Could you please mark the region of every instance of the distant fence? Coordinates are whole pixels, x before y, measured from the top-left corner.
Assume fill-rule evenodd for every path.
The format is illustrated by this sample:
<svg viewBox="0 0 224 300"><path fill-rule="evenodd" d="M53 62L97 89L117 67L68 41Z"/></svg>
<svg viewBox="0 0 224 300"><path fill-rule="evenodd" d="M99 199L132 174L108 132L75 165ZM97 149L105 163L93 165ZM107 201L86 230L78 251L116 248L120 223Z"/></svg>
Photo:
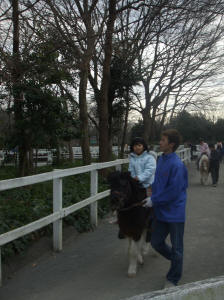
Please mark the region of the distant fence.
<svg viewBox="0 0 224 300"><path fill-rule="evenodd" d="M53 163L53 161L56 157L56 149L33 149L33 163L39 166L44 165L49 165ZM15 164L15 166L18 162L18 153L12 151L0 150L0 166L2 165ZM82 151L81 147L72 147L73 157L75 159L82 159ZM99 156L99 147L97 146L90 146L90 150L91 156L93 159L97 159ZM116 158L119 156L120 148L119 146L113 146L112 148L112 152ZM65 151L65 149L61 149L60 153L60 157L63 159L68 159L69 155L68 151ZM125 152L125 157L127 157L130 149L128 146ZM178 150L178 152L182 150L183 149L183 145L181 145ZM157 152L153 152L157 155L159 155L159 153ZM156 149L160 146L156 145L158 146L154 146Z"/></svg>
<svg viewBox="0 0 224 300"><path fill-rule="evenodd" d="M39 165L45 165L52 164L54 158L56 158L56 149L33 149L33 161L34 165L35 163ZM6 164L17 164L18 162L18 153L16 152L4 150L0 150L0 166ZM73 158L76 159L82 159L82 151L81 147L72 147L73 154ZM91 156L94 160L95 159L99 157L99 147L97 146L90 146L90 150ZM68 151L65 151L65 149L61 149L60 153L60 157L63 159L68 159L69 155ZM112 152L117 158L119 155L120 148L117 146L112 146Z"/></svg>
<svg viewBox="0 0 224 300"><path fill-rule="evenodd" d="M102 163L96 163L86 166L78 167L62 170L54 170L54 171L36 175L0 181L0 191L11 189L34 184L53 180L53 213L45 217L26 225L0 235L0 285L2 284L1 251L1 247L14 240L39 229L53 223L53 247L54 251L62 251L62 219L72 213L90 204L90 221L93 226L97 226L98 220L98 212L97 201L106 197L109 196L110 190L98 193L98 170L110 167L116 167L116 169L120 170L122 164L127 164L130 159L116 159L118 160ZM65 177L84 173L91 172L90 191L90 197L63 209L62 188L62 179ZM191 161L190 149L186 148L175 152L180 156L182 161L187 162Z"/></svg>

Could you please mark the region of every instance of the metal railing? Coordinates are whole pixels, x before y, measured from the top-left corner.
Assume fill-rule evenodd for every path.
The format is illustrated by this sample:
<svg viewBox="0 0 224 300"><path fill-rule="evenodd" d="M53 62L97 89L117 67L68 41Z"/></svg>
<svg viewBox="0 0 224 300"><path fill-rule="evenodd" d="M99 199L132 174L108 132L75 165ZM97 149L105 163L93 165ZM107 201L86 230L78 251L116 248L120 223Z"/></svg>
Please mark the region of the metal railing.
<svg viewBox="0 0 224 300"><path fill-rule="evenodd" d="M108 190L98 193L98 170L110 167L116 167L117 171L121 169L121 165L129 163L129 159L116 159L118 160L102 163L96 163L86 166L78 167L62 170L55 170L51 172L30 176L0 181L0 191L2 191L52 180L53 182L53 213L45 217L18 228L0 235L0 287L2 284L1 251L1 247L14 240L48 225L53 223L53 247L54 251L62 251L62 219L72 213L90 204L90 221L93 226L97 226L98 220L98 210L97 201L106 197L109 196L110 190ZM90 189L90 197L83 200L63 209L62 184L63 178L69 176L85 173L87 172L91 172ZM190 149L187 148L176 152L180 157L182 161L190 162Z"/></svg>

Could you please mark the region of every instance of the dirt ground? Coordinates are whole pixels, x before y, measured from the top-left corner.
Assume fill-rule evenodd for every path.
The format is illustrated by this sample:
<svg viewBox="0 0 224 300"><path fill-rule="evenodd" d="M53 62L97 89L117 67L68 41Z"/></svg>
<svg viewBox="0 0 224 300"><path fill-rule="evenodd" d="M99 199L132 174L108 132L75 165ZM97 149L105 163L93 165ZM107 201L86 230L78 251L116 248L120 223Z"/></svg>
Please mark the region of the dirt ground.
<svg viewBox="0 0 224 300"><path fill-rule="evenodd" d="M139 294L161 289L163 287L166 273L170 263L150 249L149 255L145 259L144 267L139 267L137 276L131 279L126 276L128 263L126 252L127 240L117 240L117 225L111 225L106 218L101 222L95 231L82 234L78 234L71 228L65 229L63 249L62 253L52 253L51 248L51 239L45 238L35 243L23 257L17 257L11 261L9 266L4 266L3 273L4 282L0 292L0 300L111 300L118 300ZM187 220L185 230L185 249L183 277L180 284L206 279L224 274L224 189L224 164L220 172L220 181L218 187L211 187L211 179L208 186L200 186L199 177L193 162L189 167L189 183L187 209Z"/></svg>

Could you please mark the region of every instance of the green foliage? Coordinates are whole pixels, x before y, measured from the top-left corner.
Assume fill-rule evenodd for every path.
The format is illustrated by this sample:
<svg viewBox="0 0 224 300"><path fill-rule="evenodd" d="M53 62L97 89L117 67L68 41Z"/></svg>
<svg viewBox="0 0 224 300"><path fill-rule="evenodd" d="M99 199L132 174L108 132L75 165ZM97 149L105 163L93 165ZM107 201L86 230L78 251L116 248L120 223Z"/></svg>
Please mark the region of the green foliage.
<svg viewBox="0 0 224 300"><path fill-rule="evenodd" d="M132 140L136 137L143 137L144 127L143 122L142 120L138 120L138 123L135 123L131 130L131 140Z"/></svg>
<svg viewBox="0 0 224 300"><path fill-rule="evenodd" d="M62 54L55 45L55 39L50 35L45 37L44 42L33 45L31 51L27 52L19 64L19 68L21 71L21 79L17 83L12 85L12 82L8 82L7 86L8 90L16 100L9 109L10 114L13 121L10 127L7 127L7 134L3 136L4 148L11 149L17 147L19 151L21 160L25 159L24 153L32 148L57 148L61 140L62 141L70 142L69 141L80 136L79 129L80 123L77 116L77 106L75 111L71 103L74 99L63 90L63 86L70 84L74 85L74 77L70 71L70 64L64 60ZM20 170L22 174L29 174L27 161L23 166L28 170Z"/></svg>
<svg viewBox="0 0 224 300"><path fill-rule="evenodd" d="M128 63L127 57L118 56L114 56L111 63L110 70L111 75L110 86L110 93L114 93L115 98L120 98L124 97L124 94L127 89L134 88L132 87L138 85L138 84L141 78L137 68L132 64L132 65Z"/></svg>
<svg viewBox="0 0 224 300"><path fill-rule="evenodd" d="M56 97L50 89L46 89L42 90L40 86L33 82L30 82L29 85L24 86L23 90L25 91L25 98L23 104L23 108L19 120L17 120L15 129L12 135L8 135L8 144L10 148L14 148L16 146L25 144L28 149L31 147L36 148L41 147L41 145L55 147L59 139L68 141L77 136L77 130L74 128L78 127L79 122L77 120L77 125L72 112L67 112L62 103L63 98ZM14 111L14 106L12 106L12 111ZM23 135L19 134L23 131Z"/></svg>
<svg viewBox="0 0 224 300"><path fill-rule="evenodd" d="M170 128L176 128L181 134L183 138L183 141L189 141L194 143L198 143L200 137L207 141L212 141L210 140L216 139L214 130L214 124L204 116L202 115L192 115L189 113L185 111L183 111L173 119L167 127Z"/></svg>
<svg viewBox="0 0 224 300"><path fill-rule="evenodd" d="M224 141L224 119L218 119L216 123L214 124L213 131L213 135L216 139L216 141Z"/></svg>
<svg viewBox="0 0 224 300"><path fill-rule="evenodd" d="M51 214L53 209L53 187L52 182L47 182L29 186L1 192L0 195L0 234L4 233L27 224ZM90 174L86 173L67 177L63 179L63 206L64 208L81 201L90 196ZM2 251L3 259L6 259L12 255L24 251L32 241L45 234L48 234L52 232L52 224L39 230L14 241L2 247ZM78 232L82 232L91 230L89 207L88 206L64 218L64 224L66 224L74 226ZM103 217L109 210L109 203L108 199L103 199L98 202L98 207L99 217ZM15 177L15 168L13 173L13 168L4 167L0 169L0 179L11 178ZM99 191L101 192L109 188L102 178L99 178ZM76 166L78 166L67 162L59 167L63 168L63 169ZM43 172L50 171L53 167L45 167L39 168L38 171Z"/></svg>

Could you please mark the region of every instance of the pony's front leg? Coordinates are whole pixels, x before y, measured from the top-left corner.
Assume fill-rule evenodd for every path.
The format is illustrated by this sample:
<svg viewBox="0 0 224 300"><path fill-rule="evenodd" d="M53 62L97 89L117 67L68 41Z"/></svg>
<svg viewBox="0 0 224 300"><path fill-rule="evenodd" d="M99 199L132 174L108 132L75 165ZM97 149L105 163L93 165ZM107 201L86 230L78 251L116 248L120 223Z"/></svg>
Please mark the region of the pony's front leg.
<svg viewBox="0 0 224 300"><path fill-rule="evenodd" d="M144 254L144 256L148 254L149 252L150 244L151 243L147 242L146 241L147 230L145 229L142 234L141 239L142 239L142 243L141 250L143 256Z"/></svg>
<svg viewBox="0 0 224 300"><path fill-rule="evenodd" d="M132 239L130 237L129 242L129 262L128 273L128 277L135 277L137 272L137 266L138 262L141 264L143 264L143 259L141 253L141 238L140 241L136 242Z"/></svg>
<svg viewBox="0 0 224 300"><path fill-rule="evenodd" d="M138 253L137 256L138 263L142 265L144 264L143 255L144 254L143 250L143 246L145 243L146 238L146 234L144 230L139 241L137 242L136 243Z"/></svg>

